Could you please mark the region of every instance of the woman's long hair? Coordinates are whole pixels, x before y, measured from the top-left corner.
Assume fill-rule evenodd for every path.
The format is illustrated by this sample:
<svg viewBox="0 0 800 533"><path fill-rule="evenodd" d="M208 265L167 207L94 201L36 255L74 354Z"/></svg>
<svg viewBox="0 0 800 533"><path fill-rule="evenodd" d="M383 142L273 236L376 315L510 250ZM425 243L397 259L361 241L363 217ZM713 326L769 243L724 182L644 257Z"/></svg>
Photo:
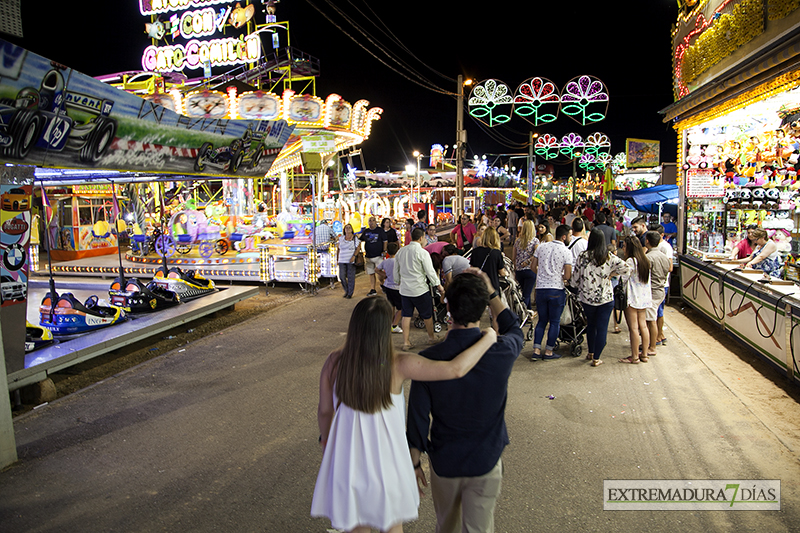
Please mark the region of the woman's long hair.
<svg viewBox="0 0 800 533"><path fill-rule="evenodd" d="M624 238L625 248L625 257L626 259L634 258L637 264L638 277L641 283L647 283L650 275L650 263L637 236L629 236Z"/></svg>
<svg viewBox="0 0 800 533"><path fill-rule="evenodd" d="M483 236L483 246L487 247L491 249L495 249L500 250L501 248L499 235L497 231L494 227L490 226L485 229Z"/></svg>
<svg viewBox="0 0 800 533"><path fill-rule="evenodd" d="M597 228L593 228L589 234L587 250L592 262L598 267L603 265L608 259L609 252L605 240L605 236L603 232Z"/></svg>
<svg viewBox="0 0 800 533"><path fill-rule="evenodd" d="M523 250L527 249L528 245L533 239L535 236L535 228L533 222L530 220L525 220L522 225L522 229L521 230L518 238L519 244L519 249Z"/></svg>
<svg viewBox="0 0 800 533"><path fill-rule="evenodd" d="M356 410L368 413L373 413L392 406L391 391L394 354L391 338L391 330L393 310L387 299L381 297L363 298L356 306L352 313L345 342L339 357L335 374L335 391L339 401Z"/></svg>

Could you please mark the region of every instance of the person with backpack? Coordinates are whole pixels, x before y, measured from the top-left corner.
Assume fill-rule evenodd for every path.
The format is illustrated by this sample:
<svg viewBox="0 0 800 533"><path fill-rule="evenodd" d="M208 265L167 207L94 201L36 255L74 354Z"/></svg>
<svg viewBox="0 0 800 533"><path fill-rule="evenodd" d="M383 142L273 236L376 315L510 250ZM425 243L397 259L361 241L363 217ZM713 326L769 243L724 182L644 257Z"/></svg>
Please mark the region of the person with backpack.
<svg viewBox="0 0 800 533"><path fill-rule="evenodd" d="M451 232L451 236L455 236L455 243L457 247L465 252L471 248L477 229L467 214L462 214L460 223Z"/></svg>

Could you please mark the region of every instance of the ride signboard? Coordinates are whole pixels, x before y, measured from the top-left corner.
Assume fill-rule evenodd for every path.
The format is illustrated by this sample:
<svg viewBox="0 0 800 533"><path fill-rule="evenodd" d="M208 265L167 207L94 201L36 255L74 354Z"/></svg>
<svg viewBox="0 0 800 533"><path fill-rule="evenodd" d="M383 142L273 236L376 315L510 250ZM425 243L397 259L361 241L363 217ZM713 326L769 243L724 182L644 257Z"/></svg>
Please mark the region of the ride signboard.
<svg viewBox="0 0 800 533"><path fill-rule="evenodd" d="M154 101L149 101L106 84L0 39L0 162L53 167L98 169L173 174L241 177L262 176L267 172L294 129L284 120L235 120L200 114L188 117L166 108Z"/></svg>

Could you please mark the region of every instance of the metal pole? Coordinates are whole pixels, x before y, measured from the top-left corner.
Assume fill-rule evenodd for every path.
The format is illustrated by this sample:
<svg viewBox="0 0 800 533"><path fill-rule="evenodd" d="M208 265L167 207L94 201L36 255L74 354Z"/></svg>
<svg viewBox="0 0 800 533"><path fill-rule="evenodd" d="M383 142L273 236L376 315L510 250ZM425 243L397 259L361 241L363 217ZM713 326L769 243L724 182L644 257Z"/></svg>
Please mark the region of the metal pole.
<svg viewBox="0 0 800 533"><path fill-rule="evenodd" d="M577 158L573 157L573 184L572 189L571 200L573 204L576 202L576 191L577 183L576 164Z"/></svg>
<svg viewBox="0 0 800 533"><path fill-rule="evenodd" d="M533 141L534 137L534 133L531 131L529 135L528 167L527 193L528 197L528 205L533 205L533 186L536 169L536 161L534 153L534 146Z"/></svg>
<svg viewBox="0 0 800 533"><path fill-rule="evenodd" d="M457 104L456 147L455 151L456 167L456 200L455 204L451 203L454 219L457 223L460 219L460 215L464 212L464 187L463 164L463 145L466 140L466 134L463 123L463 107L464 103L463 86L463 75L458 75L457 80Z"/></svg>

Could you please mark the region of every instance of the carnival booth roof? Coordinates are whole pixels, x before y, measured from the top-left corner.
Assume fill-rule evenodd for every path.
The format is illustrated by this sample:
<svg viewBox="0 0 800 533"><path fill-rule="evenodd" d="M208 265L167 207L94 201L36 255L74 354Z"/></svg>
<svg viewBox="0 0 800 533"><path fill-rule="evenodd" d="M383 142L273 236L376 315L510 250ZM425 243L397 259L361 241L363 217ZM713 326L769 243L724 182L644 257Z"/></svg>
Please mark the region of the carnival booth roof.
<svg viewBox="0 0 800 533"><path fill-rule="evenodd" d="M649 213L659 213L659 204L664 204L660 207L663 212L667 212L674 216L677 216L677 201L679 197L678 187L675 185L661 185L633 191L615 190L611 191L611 196L612 200L622 202L627 208Z"/></svg>

